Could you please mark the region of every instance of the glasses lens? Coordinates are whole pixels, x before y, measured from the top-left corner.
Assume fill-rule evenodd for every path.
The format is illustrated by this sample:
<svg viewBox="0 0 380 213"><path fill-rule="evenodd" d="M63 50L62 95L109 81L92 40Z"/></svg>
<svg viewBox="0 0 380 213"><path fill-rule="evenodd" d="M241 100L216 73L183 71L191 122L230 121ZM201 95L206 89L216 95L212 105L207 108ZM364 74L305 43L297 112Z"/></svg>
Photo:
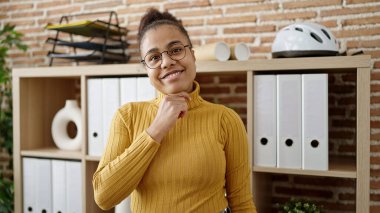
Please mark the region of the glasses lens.
<svg viewBox="0 0 380 213"><path fill-rule="evenodd" d="M160 66L161 62L161 53L159 52L151 52L146 55L144 60L148 67L152 68L156 68L156 67Z"/></svg>
<svg viewBox="0 0 380 213"><path fill-rule="evenodd" d="M180 60L184 58L185 56L185 47L181 44L176 44L172 46L168 51L169 56L174 60Z"/></svg>

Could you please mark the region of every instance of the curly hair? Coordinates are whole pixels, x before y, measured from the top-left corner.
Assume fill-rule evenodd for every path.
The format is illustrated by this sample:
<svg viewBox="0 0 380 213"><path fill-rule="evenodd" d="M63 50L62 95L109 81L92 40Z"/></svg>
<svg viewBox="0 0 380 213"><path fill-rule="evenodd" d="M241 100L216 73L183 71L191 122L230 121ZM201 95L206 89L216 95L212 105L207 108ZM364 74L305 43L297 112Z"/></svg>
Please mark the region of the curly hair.
<svg viewBox="0 0 380 213"><path fill-rule="evenodd" d="M138 41L139 47L141 46L141 42L146 32L151 29L163 25L170 25L175 27L184 35L185 35L189 42L192 47L192 44L189 36L187 30L183 27L182 23L183 22L172 15L172 14L166 11L165 12L161 12L154 8L150 8L141 19L138 31Z"/></svg>

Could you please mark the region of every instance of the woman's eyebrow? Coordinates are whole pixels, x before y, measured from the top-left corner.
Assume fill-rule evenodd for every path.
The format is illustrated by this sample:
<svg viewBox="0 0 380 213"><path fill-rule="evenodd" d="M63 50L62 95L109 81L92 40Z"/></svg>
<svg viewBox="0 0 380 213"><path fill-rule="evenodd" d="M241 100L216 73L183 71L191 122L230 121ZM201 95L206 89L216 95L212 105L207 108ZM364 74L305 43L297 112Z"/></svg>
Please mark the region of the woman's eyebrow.
<svg viewBox="0 0 380 213"><path fill-rule="evenodd" d="M175 40L170 42L165 46L168 47L169 47L173 45L178 43L182 43L182 42L178 40ZM154 48L153 48L148 51L146 52L148 53L153 52L157 52L160 50L156 47Z"/></svg>

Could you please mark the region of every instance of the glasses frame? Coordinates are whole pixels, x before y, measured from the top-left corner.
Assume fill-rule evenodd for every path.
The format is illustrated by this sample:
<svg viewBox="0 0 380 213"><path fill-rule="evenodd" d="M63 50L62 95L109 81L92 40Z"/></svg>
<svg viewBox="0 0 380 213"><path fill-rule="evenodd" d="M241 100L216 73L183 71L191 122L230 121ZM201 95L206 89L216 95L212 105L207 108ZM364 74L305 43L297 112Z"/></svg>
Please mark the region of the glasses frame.
<svg viewBox="0 0 380 213"><path fill-rule="evenodd" d="M144 59L140 61L142 63L147 67L151 69L156 69L162 65L162 60L163 62L162 57L163 59L162 54L166 52L167 54L172 60L179 61L186 57L186 47L189 47L190 50L192 46L190 44L186 45L180 44L183 45L185 52L184 56L180 59L173 59L169 53L169 50L166 50L162 52L160 52L161 61L158 66L153 68L148 66L148 65L145 61L145 59L149 53L147 53L144 57Z"/></svg>

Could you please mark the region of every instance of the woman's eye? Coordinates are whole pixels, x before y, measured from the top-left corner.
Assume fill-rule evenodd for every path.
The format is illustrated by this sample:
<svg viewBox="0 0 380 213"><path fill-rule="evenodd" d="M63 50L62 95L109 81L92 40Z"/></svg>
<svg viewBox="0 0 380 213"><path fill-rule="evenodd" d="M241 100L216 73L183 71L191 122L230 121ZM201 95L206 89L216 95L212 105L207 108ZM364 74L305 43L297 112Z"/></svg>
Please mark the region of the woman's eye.
<svg viewBox="0 0 380 213"><path fill-rule="evenodd" d="M150 56L149 57L149 61L155 61L160 60L160 55L159 54L155 54Z"/></svg>
<svg viewBox="0 0 380 213"><path fill-rule="evenodd" d="M183 49L181 48L174 48L170 51L172 55L178 54L182 52Z"/></svg>

